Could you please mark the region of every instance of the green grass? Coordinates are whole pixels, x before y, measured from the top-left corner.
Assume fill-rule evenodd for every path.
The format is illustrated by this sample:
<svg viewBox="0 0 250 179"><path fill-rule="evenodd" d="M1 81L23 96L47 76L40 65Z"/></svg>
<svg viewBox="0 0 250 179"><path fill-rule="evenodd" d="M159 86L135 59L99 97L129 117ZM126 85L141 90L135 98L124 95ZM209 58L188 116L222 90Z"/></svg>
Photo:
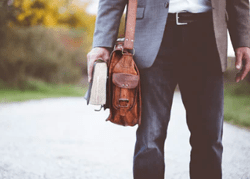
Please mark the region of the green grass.
<svg viewBox="0 0 250 179"><path fill-rule="evenodd" d="M62 84L64 85L49 84L44 82L32 80L23 85L22 90L15 88L9 86L0 81L0 103L16 102L29 100L36 99L36 100L46 98L72 97L80 97L84 95L87 89L86 87L81 87L73 85L68 85ZM224 114L225 112L224 119L228 122L237 125L245 127L250 129L250 84L244 82L239 83L241 84L229 83L225 84L225 91Z"/></svg>
<svg viewBox="0 0 250 179"><path fill-rule="evenodd" d="M225 93L224 112L224 120L233 124L241 126L250 129L250 84L249 84L245 82L240 82L242 83L238 84L225 85Z"/></svg>
<svg viewBox="0 0 250 179"><path fill-rule="evenodd" d="M48 98L69 97L79 97L84 95L87 89L86 87L82 87L71 85L61 84L63 85L50 84L44 83L46 82L36 81L32 80L23 85L22 90L12 87L9 86L1 82L0 83L0 103L17 102L21 101L25 101L34 99L38 100L39 99Z"/></svg>

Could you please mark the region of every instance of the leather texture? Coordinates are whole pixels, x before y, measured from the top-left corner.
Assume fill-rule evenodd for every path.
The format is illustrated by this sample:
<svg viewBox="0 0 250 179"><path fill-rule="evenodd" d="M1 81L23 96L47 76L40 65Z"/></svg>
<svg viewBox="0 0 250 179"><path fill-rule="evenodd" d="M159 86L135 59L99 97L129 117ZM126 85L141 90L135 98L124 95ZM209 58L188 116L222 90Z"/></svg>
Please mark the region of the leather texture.
<svg viewBox="0 0 250 179"><path fill-rule="evenodd" d="M108 102L110 110L110 114L107 120L119 125L128 126L133 126L137 124L141 125L141 97L140 80L140 76L139 71L133 59L133 55L126 50L124 50L124 46L122 42L118 42L116 47L112 53L111 58L109 62L109 71L108 90L107 97L109 101Z"/></svg>
<svg viewBox="0 0 250 179"><path fill-rule="evenodd" d="M126 29L127 29L125 33L125 37L124 46L125 49L133 50L134 46L134 40L135 30L136 22L137 6L137 0L129 0L128 5L128 12L129 10L127 17Z"/></svg>
<svg viewBox="0 0 250 179"><path fill-rule="evenodd" d="M134 37L136 21L137 0L129 0L127 15L126 29L124 41L118 40L115 46L114 50L111 55L108 66L109 66L107 98L108 102L105 108L110 108L110 114L107 120L119 125L128 126L141 125L141 97L140 78L140 74L138 69L133 58L133 54L128 51L134 49Z"/></svg>
<svg viewBox="0 0 250 179"><path fill-rule="evenodd" d="M115 85L121 88L132 89L136 88L138 86L139 80L139 76L131 74L123 73L115 73L114 75L113 73L112 79L113 77L112 81Z"/></svg>
<svg viewBox="0 0 250 179"><path fill-rule="evenodd" d="M217 49L222 71L225 71L227 66L227 30L228 28L234 48L246 46L246 47L250 47L250 35L249 0L211 0L212 8L212 12L213 28L215 36ZM147 68L152 65L159 51L168 17L169 6L166 5L170 0L138 0L137 11L138 11L136 19L135 38L134 47L136 52L134 58L135 61L139 69ZM128 1L129 0L99 0L99 8L96 23L96 28L95 30L93 47L113 47L115 43L121 18L124 8Z"/></svg>

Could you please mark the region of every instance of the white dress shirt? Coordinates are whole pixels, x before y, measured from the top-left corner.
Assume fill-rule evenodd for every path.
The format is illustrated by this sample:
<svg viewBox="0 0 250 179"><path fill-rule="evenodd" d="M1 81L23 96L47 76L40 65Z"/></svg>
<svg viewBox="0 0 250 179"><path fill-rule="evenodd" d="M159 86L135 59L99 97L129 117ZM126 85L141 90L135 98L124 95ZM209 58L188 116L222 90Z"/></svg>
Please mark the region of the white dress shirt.
<svg viewBox="0 0 250 179"><path fill-rule="evenodd" d="M172 13L180 12L181 11L185 11L193 13L200 13L210 11L212 9L211 6L211 0L170 0L169 8L169 12Z"/></svg>

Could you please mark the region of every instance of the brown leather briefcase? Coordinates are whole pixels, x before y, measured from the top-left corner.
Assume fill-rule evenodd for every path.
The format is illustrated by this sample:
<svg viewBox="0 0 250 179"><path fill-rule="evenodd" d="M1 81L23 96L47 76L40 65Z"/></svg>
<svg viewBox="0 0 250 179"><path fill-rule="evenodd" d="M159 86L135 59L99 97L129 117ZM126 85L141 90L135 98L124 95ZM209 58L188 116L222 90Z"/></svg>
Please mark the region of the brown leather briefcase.
<svg viewBox="0 0 250 179"><path fill-rule="evenodd" d="M134 51L133 47L136 18L137 0L129 0L128 5L128 10L126 27L125 38L122 40L118 39L110 58L108 66L109 67L108 76L107 99L107 103L106 107L110 108L110 114L107 120L119 125L128 126L133 126L137 124L141 125L141 97L140 76L139 71L133 59Z"/></svg>

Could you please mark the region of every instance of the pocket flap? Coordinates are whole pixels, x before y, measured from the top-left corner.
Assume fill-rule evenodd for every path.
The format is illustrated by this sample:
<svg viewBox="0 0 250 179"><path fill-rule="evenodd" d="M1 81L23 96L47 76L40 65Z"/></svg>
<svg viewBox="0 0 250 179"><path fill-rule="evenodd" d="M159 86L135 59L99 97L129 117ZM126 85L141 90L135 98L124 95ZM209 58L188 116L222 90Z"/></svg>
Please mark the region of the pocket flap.
<svg viewBox="0 0 250 179"><path fill-rule="evenodd" d="M136 75L121 73L114 73L112 77L112 80L115 85L121 88L125 88L132 89L137 87L139 82L139 77L140 76Z"/></svg>

